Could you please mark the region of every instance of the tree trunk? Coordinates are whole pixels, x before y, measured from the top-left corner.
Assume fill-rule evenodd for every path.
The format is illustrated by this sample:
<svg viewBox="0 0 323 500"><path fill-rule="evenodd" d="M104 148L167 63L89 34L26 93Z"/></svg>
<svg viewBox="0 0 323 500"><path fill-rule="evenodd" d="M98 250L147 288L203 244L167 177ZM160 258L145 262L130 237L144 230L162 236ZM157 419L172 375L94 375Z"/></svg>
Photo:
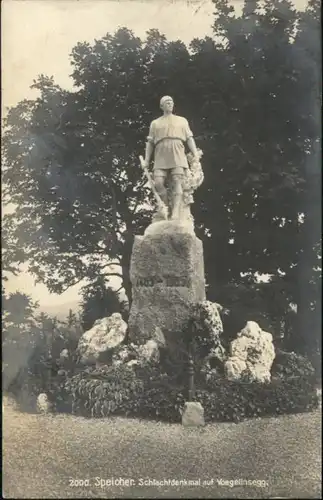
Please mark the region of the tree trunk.
<svg viewBox="0 0 323 500"><path fill-rule="evenodd" d="M123 276L122 285L125 291L129 304L129 312L132 302L132 286L130 278L130 264L133 244L134 238L131 232L126 238L124 245L122 257L121 259L122 275Z"/></svg>

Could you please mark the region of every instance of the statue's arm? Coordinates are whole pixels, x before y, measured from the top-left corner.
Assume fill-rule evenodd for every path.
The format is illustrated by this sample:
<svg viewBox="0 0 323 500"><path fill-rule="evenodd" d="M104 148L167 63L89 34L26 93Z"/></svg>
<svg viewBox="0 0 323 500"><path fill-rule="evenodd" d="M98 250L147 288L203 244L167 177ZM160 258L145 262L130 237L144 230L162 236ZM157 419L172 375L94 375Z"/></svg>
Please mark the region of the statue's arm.
<svg viewBox="0 0 323 500"><path fill-rule="evenodd" d="M147 167L148 167L152 157L154 149L154 144L150 141L148 140L146 144L145 155L145 160L144 160Z"/></svg>
<svg viewBox="0 0 323 500"><path fill-rule="evenodd" d="M144 158L145 165L148 169L154 150L154 146L155 128L154 123L153 121L150 125L149 134L147 138L147 140L145 152L145 160Z"/></svg>
<svg viewBox="0 0 323 500"><path fill-rule="evenodd" d="M186 137L186 142L188 147L190 151L194 157L198 157L198 153L194 138L193 139L193 134L190 128L188 121L185 118L185 122L184 133Z"/></svg>
<svg viewBox="0 0 323 500"><path fill-rule="evenodd" d="M189 149L193 155L194 157L198 157L198 153L194 138L192 136L187 139L187 145Z"/></svg>

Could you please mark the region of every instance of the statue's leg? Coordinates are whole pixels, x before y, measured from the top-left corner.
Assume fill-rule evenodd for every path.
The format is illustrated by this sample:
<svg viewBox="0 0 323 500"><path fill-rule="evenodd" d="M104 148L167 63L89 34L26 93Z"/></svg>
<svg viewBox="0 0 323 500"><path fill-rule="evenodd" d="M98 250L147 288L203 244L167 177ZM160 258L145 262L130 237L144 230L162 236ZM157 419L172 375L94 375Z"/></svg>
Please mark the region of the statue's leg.
<svg viewBox="0 0 323 500"><path fill-rule="evenodd" d="M164 220L168 218L168 195L167 190L165 186L165 182L167 175L167 170L153 170L153 179L155 187L162 201L165 205L166 209L164 210L159 207L153 218L153 222L154 221Z"/></svg>
<svg viewBox="0 0 323 500"><path fill-rule="evenodd" d="M183 177L183 168L176 168L172 170L172 185L173 189L172 190L172 212L171 219L173 220L181 218L181 212L183 193L182 183Z"/></svg>
<svg viewBox="0 0 323 500"><path fill-rule="evenodd" d="M168 203L167 190L165 186L165 182L167 175L167 170L157 169L153 171L153 178L156 189L159 195L162 200L166 205L166 207Z"/></svg>

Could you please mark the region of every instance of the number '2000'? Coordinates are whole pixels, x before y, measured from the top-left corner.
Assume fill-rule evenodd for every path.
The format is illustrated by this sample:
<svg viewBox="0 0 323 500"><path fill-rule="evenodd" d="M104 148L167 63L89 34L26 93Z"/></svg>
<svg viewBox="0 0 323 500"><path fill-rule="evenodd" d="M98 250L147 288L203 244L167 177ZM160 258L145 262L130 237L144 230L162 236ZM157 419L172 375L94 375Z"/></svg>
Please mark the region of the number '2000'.
<svg viewBox="0 0 323 500"><path fill-rule="evenodd" d="M90 486L90 480L88 479L69 479L69 486L72 487L85 487Z"/></svg>

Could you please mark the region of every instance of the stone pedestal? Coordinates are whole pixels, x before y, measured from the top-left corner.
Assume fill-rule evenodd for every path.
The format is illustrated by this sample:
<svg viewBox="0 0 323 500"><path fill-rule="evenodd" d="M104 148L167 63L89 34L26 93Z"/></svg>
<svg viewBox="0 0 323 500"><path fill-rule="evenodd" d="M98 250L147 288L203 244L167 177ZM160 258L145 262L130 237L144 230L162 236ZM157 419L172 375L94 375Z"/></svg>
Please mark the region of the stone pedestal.
<svg viewBox="0 0 323 500"><path fill-rule="evenodd" d="M195 235L191 224L183 225L174 221L160 221L150 225L143 236L137 236L134 243L131 262L130 275L133 287L133 300L129 320L129 336L132 341L138 344L142 344L151 339L156 328L160 328L165 336L166 340L181 334L187 323L191 304L205 300L205 286L203 252L202 242Z"/></svg>

